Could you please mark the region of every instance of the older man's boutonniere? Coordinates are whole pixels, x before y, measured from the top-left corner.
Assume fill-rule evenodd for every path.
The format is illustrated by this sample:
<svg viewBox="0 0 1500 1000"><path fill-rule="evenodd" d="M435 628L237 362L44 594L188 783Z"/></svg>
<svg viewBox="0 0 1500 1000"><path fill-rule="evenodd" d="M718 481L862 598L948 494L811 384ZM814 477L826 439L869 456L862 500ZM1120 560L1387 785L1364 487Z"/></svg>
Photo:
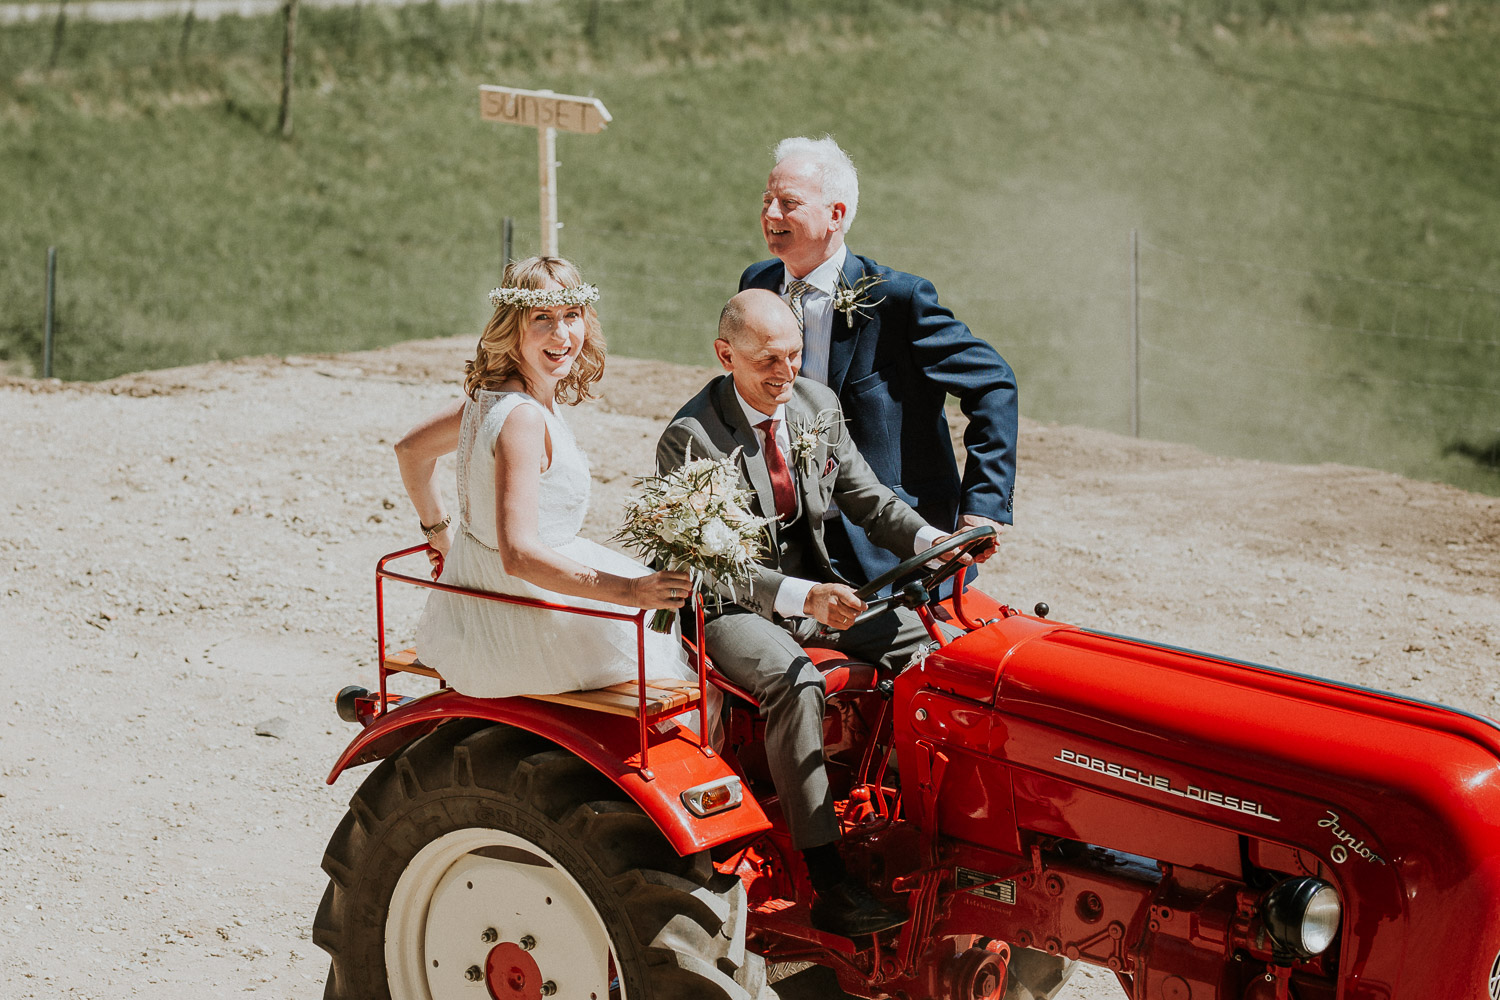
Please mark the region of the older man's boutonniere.
<svg viewBox="0 0 1500 1000"><path fill-rule="evenodd" d="M854 315L867 316L866 309L875 307L884 301L884 297L871 301L869 297L870 291L884 280L876 275L864 275L851 286L845 283L841 273L833 298L833 308L843 314L847 325L852 327Z"/></svg>
<svg viewBox="0 0 1500 1000"><path fill-rule="evenodd" d="M821 411L810 421L805 422L792 418L788 423L793 463L801 467L806 475L813 476L821 471L816 466L816 455L819 442L825 442L834 449L842 442L845 430L840 412L834 408Z"/></svg>

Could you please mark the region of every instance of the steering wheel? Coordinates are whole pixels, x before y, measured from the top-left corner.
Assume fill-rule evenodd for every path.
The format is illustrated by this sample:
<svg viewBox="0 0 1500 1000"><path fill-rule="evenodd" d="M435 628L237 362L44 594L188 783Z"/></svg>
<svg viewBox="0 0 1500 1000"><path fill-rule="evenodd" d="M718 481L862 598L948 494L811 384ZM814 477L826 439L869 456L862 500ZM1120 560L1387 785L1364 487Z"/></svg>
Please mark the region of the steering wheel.
<svg viewBox="0 0 1500 1000"><path fill-rule="evenodd" d="M856 596L869 603L867 608L856 617L850 627L861 624L899 604L912 607L925 602L933 590L964 567L961 557L992 543L997 533L993 526L982 525L948 537L929 548L910 557L856 591ZM918 574L922 575L888 596L871 600L872 596L887 586ZM946 557L945 562L922 573L927 563Z"/></svg>

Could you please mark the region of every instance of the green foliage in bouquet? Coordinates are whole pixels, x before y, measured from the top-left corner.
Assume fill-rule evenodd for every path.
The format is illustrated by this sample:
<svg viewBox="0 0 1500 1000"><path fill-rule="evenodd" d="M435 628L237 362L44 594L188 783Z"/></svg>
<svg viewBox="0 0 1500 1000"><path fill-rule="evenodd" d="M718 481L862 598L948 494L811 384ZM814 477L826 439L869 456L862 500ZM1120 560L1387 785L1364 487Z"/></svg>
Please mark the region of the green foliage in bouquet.
<svg viewBox="0 0 1500 1000"><path fill-rule="evenodd" d="M750 514L751 492L741 487L737 464L739 450L722 459L692 459L690 446L683 465L665 474L644 477L637 481L642 493L626 504L626 520L615 536L652 563L670 570L688 570L693 576L692 593L698 594L706 581L711 589L724 586L733 597L737 585L748 585L752 568L767 549L766 519ZM665 608L652 617L651 628L659 632L668 632L677 612Z"/></svg>

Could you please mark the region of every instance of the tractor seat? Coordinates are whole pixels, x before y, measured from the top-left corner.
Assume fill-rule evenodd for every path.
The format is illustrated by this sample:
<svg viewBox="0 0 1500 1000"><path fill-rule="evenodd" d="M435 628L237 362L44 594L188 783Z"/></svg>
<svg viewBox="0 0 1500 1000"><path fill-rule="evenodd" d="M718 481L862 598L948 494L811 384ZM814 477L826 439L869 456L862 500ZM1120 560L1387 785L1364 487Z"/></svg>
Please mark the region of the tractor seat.
<svg viewBox="0 0 1500 1000"><path fill-rule="evenodd" d="M632 680L595 690L568 692L551 695L525 695L521 697L630 717L640 717L640 686L638 681ZM646 679L646 718L653 719L666 713L673 713L697 699L699 689L697 682L674 678ZM442 677L436 670L421 663L413 648L386 656L383 665L387 671L410 673L442 681Z"/></svg>
<svg viewBox="0 0 1500 1000"><path fill-rule="evenodd" d="M826 697L842 694L874 691L880 679L877 668L869 663L853 659L838 650L819 647L803 647L806 654L823 675ZM760 707L759 701L750 693L723 675L709 660L709 681L720 689L741 699L756 708Z"/></svg>
<svg viewBox="0 0 1500 1000"><path fill-rule="evenodd" d="M873 691L879 679L878 669L870 663L852 659L840 651L825 648L813 647L804 649L812 662L823 673L826 695L830 696L844 692Z"/></svg>
<svg viewBox="0 0 1500 1000"><path fill-rule="evenodd" d="M833 649L810 647L804 651L823 674L826 696L873 691L880 678L876 667ZM627 681L605 689L549 695L529 695L525 697L628 716L639 716L639 690L637 681ZM680 708L697 697L697 684L672 678L647 680L647 717L651 718ZM413 648L386 656L383 666L387 671L411 673L442 681L437 671L421 663ZM709 660L709 680L716 686L757 708L761 705L752 694L722 675Z"/></svg>

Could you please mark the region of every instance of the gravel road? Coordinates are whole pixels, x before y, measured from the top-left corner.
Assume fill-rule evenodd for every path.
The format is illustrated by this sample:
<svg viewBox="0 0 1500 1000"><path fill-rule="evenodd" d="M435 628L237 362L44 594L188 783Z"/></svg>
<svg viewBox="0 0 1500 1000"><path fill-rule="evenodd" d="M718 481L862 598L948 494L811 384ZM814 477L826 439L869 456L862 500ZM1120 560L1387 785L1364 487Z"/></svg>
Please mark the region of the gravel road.
<svg viewBox="0 0 1500 1000"><path fill-rule="evenodd" d="M318 859L362 770L329 787L323 778L353 731L334 716L330 696L345 683L373 681L372 571L376 556L419 539L389 446L410 423L458 393L456 378L472 339L459 337L343 356L239 361L142 374L88 386L0 379L0 627L6 720L0 727L0 996L191 999L232 991L284 997L320 997L328 962L308 936L324 880ZM1500 715L1500 500L1361 468L1290 466L1216 458L1183 446L1131 440L1099 431L1023 422L1017 526L982 576L983 589L1021 608L1046 600L1057 619L1209 650L1450 704L1474 712ZM590 535L606 540L634 475L648 470L663 420L711 374L708 370L614 358L601 400L568 414L595 466ZM1097 973L1068 988L1070 999L1123 997L1111 978ZM393 639L410 637L417 603L394 613Z"/></svg>

